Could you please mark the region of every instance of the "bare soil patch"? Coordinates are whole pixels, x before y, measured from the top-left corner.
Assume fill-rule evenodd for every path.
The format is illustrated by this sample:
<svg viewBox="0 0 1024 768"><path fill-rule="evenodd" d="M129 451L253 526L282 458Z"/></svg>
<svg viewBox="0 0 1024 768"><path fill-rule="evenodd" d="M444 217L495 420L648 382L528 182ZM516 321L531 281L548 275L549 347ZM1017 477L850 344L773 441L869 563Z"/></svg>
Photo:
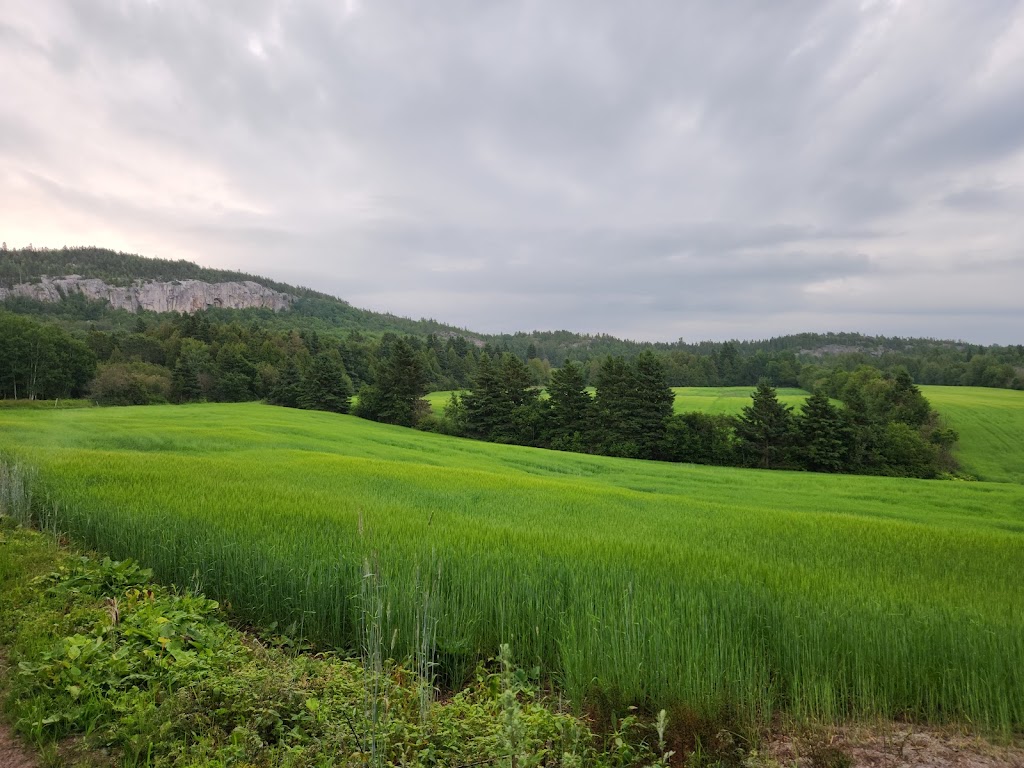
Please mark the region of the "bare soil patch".
<svg viewBox="0 0 1024 768"><path fill-rule="evenodd" d="M35 756L28 752L5 724L0 723L0 768L36 768L39 764Z"/></svg>
<svg viewBox="0 0 1024 768"><path fill-rule="evenodd" d="M767 765L796 766L800 768L1024 768L1024 743L1002 744L952 730L893 723L874 727L854 726L815 730L796 736L773 736L762 745L761 754Z"/></svg>

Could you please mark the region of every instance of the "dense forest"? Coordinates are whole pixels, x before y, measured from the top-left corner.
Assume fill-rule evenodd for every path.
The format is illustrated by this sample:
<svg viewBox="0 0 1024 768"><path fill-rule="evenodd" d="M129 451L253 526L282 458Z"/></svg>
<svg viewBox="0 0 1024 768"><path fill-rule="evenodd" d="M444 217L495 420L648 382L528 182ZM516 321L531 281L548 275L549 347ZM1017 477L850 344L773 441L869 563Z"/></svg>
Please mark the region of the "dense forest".
<svg viewBox="0 0 1024 768"><path fill-rule="evenodd" d="M417 320L359 309L326 294L244 273L205 268L186 261L154 259L97 248L0 250L0 287L37 280L42 276L77 274L122 285L135 280L202 280L210 282L250 280L297 297L291 309L277 313L265 309L209 310L211 322L252 324L279 332L300 331L339 340L354 330L376 337L389 333L427 338L432 334L443 340L461 335L469 344L510 352L525 361L536 359L553 369L573 360L591 368L608 355L631 359L648 350L662 355L670 386L749 386L766 377L778 386L799 386L812 391L817 380L836 367L850 372L865 364L882 370L906 369L916 383L1024 389L1024 345L984 346L955 341L893 337L871 337L855 333L799 334L754 341L648 343L626 340L603 334L589 335L565 331L538 331L496 335L478 334L430 319ZM50 321L80 333L91 331L133 332L138 316L74 294L59 303L48 304L12 297L0 303L0 308ZM148 323L159 323L161 317L146 317ZM464 387L469 381L463 378L454 383Z"/></svg>

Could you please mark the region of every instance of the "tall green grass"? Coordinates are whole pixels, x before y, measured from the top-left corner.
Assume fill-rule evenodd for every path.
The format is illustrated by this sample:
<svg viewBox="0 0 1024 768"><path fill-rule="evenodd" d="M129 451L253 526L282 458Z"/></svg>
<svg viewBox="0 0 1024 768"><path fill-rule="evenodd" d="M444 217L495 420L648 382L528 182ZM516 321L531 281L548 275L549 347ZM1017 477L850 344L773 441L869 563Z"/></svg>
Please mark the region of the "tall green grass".
<svg viewBox="0 0 1024 768"><path fill-rule="evenodd" d="M305 636L351 649L359 643L360 583L366 557L378 564L388 607L385 632L399 657L415 652L424 579L433 573L437 660L445 681L455 685L503 642L510 642L519 661L538 664L578 701L595 692L656 707L680 704L705 714L733 713L757 721L780 709L801 717L902 716L931 721L965 721L1004 731L1024 728L1024 487L1007 484L941 482L697 467L595 457L465 441L332 415L246 404L0 413L0 448L37 467L51 502L40 509L77 538L118 557L134 555L165 579L200 587L254 622L293 622Z"/></svg>

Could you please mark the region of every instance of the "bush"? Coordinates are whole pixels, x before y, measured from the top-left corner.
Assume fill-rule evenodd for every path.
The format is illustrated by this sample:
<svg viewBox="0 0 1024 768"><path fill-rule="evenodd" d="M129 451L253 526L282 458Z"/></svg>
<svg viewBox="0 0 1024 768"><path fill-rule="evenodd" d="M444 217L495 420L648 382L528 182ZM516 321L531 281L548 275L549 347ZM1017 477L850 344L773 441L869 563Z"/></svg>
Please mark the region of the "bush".
<svg viewBox="0 0 1024 768"><path fill-rule="evenodd" d="M100 367L96 376L90 384L90 396L101 405L142 405L167 403L171 392L171 376L169 371L163 367L146 363L135 362L131 363L112 363Z"/></svg>

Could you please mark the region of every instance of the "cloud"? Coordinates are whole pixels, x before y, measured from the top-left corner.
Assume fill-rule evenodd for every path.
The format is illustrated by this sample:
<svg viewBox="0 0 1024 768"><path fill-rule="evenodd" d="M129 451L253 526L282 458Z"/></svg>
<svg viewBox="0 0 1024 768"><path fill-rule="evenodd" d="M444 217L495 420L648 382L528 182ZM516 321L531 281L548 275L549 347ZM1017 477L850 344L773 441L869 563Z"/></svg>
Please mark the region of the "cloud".
<svg viewBox="0 0 1024 768"><path fill-rule="evenodd" d="M88 243L242 269L332 290L355 304L417 317L427 315L486 332L558 327L654 339L753 336L797 331L856 329L1018 343L1024 305L1006 287L1019 283L1024 225L1019 220L1024 167L1024 12L1010 0L836 3L656 3L639 8L582 2L283 2L211 3L103 0L86 5L68 1L26 6L0 23L0 71L6 72L0 110L0 234L10 245Z"/></svg>

